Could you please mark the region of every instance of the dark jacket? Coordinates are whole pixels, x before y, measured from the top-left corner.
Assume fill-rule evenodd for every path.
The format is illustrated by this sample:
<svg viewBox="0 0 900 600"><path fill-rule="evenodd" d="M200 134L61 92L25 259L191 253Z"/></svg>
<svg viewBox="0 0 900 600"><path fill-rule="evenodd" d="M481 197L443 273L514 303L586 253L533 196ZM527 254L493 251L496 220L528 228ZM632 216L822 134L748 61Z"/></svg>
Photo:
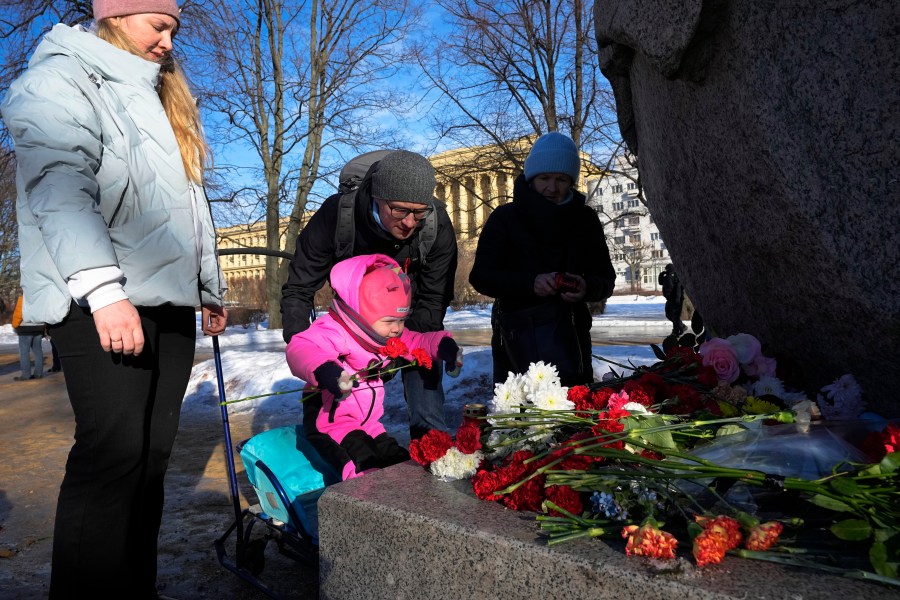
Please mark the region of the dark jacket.
<svg viewBox="0 0 900 600"><path fill-rule="evenodd" d="M499 207L491 213L481 233L469 281L479 292L496 298L492 313L492 354L494 383L504 381L510 371L523 374L528 365L539 360L551 363L557 368L563 385L572 386L592 381L590 328L592 319L586 302L604 300L613 290L615 274L609 255L602 226L595 212L586 205L584 196L576 192L569 202L557 206L529 188L521 175L515 182L513 202ZM584 301L573 303L564 302L559 295L540 297L534 293L534 281L539 274L561 272L581 275L588 286Z"/></svg>
<svg viewBox="0 0 900 600"><path fill-rule="evenodd" d="M614 286L615 272L610 259L603 228L595 211L586 205L585 197L576 191L571 201L562 205L554 204L530 189L522 175L515 180L513 202L498 207L490 215L481 233L469 281L478 292L495 298L506 311L546 302L558 301L558 297L538 297L534 291L534 281L537 275L552 272L566 272L581 275L587 282L586 302L603 300L611 295Z"/></svg>
<svg viewBox="0 0 900 600"><path fill-rule="evenodd" d="M663 295L669 302L681 303L683 299L683 287L680 280L675 272L664 271L659 274L658 282L661 286Z"/></svg>
<svg viewBox="0 0 900 600"><path fill-rule="evenodd" d="M419 233L406 240L398 240L380 227L372 215L371 182L370 175L366 175L357 191L355 206L355 235L353 255L380 253L392 257L401 265L408 263L407 271L412 282L412 307L406 326L417 332L442 331L444 315L453 295L457 258L456 236L444 204L435 200L437 235L423 266L418 253ZM327 198L298 237L295 254L290 266L288 278L282 289L283 337L287 343L295 334L307 328L315 294L323 285L336 261L335 238L338 216L340 193Z"/></svg>

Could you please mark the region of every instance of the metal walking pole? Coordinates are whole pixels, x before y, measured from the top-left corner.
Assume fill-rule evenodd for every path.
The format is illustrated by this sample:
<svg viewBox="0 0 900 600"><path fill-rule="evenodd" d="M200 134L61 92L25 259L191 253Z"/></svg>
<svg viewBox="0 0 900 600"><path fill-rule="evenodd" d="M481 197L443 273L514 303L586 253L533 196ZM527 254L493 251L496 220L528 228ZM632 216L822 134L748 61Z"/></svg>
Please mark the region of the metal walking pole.
<svg viewBox="0 0 900 600"><path fill-rule="evenodd" d="M228 411L225 395L224 380L218 336L212 336L213 349L219 396L225 443L225 454L229 477L233 508L235 516L236 533L237 537L236 562L239 567L242 561L244 538L243 515L240 503L235 467Z"/></svg>

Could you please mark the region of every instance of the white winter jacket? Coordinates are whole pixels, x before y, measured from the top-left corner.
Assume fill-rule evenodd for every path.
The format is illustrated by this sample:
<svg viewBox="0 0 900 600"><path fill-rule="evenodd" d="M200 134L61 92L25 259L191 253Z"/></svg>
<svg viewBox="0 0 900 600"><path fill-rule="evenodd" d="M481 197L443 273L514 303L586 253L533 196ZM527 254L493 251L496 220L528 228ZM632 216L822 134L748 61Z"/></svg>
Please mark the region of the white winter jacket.
<svg viewBox="0 0 900 600"><path fill-rule="evenodd" d="M26 72L12 85L0 109L15 142L17 164L17 207L25 320L54 324L66 317L72 300L66 281L76 273L104 267L119 267L125 293L135 306L221 304L225 285L215 253L215 231L203 187L191 184L184 171L179 148L155 89L159 74L159 65L118 49L81 28L56 25L38 46Z"/></svg>

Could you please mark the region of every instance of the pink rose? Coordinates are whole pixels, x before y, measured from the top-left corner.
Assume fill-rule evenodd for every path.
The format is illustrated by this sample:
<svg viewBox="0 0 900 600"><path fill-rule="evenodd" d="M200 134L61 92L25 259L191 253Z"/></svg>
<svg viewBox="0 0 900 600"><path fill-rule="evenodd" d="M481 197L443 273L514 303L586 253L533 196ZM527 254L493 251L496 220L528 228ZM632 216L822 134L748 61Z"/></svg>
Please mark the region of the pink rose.
<svg viewBox="0 0 900 600"><path fill-rule="evenodd" d="M776 375L776 359L759 355L752 363L746 364L743 367L746 374L752 377L764 377L768 376L773 377Z"/></svg>
<svg viewBox="0 0 900 600"><path fill-rule="evenodd" d="M737 379L740 374L740 369L737 353L732 344L721 338L712 338L701 345L699 349L699 353L702 357L702 361L705 366L710 366L714 369L719 380L729 383L733 383Z"/></svg>
<svg viewBox="0 0 900 600"><path fill-rule="evenodd" d="M739 363L743 365L747 365L753 363L761 354L761 344L755 337L749 334L740 333L735 335L730 336L726 339L733 347L736 351Z"/></svg>

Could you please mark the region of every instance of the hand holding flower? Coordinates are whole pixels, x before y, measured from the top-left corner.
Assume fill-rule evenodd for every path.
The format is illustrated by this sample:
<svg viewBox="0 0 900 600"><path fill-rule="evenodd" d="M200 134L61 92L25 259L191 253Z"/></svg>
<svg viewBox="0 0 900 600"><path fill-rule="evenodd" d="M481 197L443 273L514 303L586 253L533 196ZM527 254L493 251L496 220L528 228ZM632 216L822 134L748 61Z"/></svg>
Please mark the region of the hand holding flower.
<svg viewBox="0 0 900 600"><path fill-rule="evenodd" d="M328 391L338 400L345 398L350 392L352 388L351 375L339 365L332 361L328 361L315 369L313 373L320 389L324 389Z"/></svg>
<svg viewBox="0 0 900 600"><path fill-rule="evenodd" d="M458 377L463 363L463 354L461 349L452 337L446 337L438 344L438 359L444 362L446 372L449 377Z"/></svg>

